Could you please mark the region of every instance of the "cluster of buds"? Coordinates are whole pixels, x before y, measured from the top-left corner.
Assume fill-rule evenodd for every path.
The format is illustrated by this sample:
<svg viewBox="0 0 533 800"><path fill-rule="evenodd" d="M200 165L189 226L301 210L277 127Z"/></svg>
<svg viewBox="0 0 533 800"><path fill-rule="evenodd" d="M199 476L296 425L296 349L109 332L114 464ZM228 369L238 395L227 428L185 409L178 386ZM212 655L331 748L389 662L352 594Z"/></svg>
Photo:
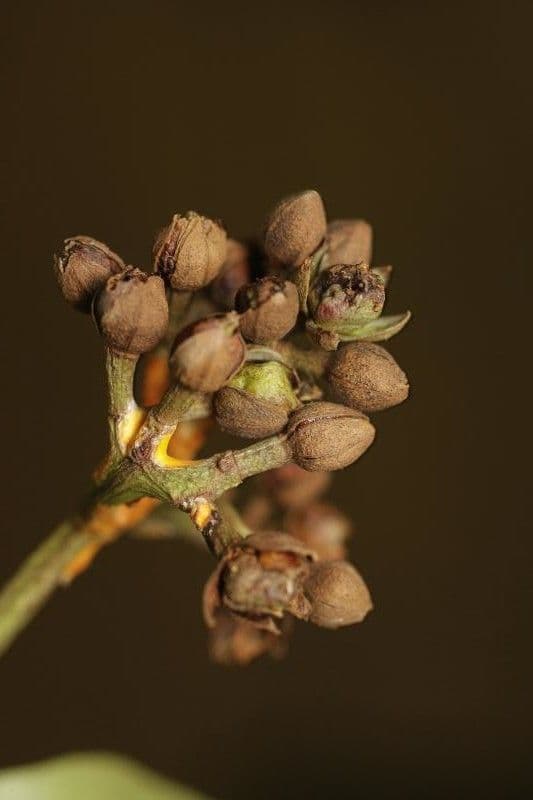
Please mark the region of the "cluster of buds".
<svg viewBox="0 0 533 800"><path fill-rule="evenodd" d="M215 503L222 493L215 481L197 497L197 471L191 479L191 494L172 500L190 513L219 559L204 591L204 616L210 632L210 653L222 663L246 663L264 652L281 653L292 621L299 618L329 629L360 622L373 606L363 578L347 560L346 542L352 527L344 515L321 498L330 484L330 473L356 462L374 442L375 428L367 415L400 404L408 395L408 380L394 359L380 344L403 328L410 314L382 316L390 267L372 267L372 228L363 219L328 221L322 199L316 191L306 191L282 200L268 216L261 241L251 245L228 238L223 224L194 212L176 214L155 238L152 273L129 266L107 246L84 235L68 239L54 263L63 297L78 310L91 313L112 357L135 362L145 353L163 360L166 373L156 393L155 410L140 429L141 447L134 434L122 448L123 459L138 460L155 428L163 389L168 397L202 397L209 416L228 434L258 443L246 452L258 458L273 441L284 454L277 467L251 468L255 492L238 502L244 526L212 546L219 519ZM159 451L149 478L153 487L169 466ZM221 471L230 460L219 459ZM163 489L152 496L165 497Z"/></svg>

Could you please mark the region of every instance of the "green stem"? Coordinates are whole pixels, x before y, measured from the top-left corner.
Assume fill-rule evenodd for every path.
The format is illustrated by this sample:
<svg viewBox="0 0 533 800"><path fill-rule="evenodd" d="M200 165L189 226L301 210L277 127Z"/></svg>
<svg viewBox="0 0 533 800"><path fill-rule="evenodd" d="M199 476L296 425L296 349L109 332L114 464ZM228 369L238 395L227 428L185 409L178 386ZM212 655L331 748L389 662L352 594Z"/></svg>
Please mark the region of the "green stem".
<svg viewBox="0 0 533 800"><path fill-rule="evenodd" d="M134 398L134 377L138 359L127 356L106 348L106 368L108 399L108 424L109 428L110 448L105 465L102 471L102 476L107 475L120 461L125 454L125 449L121 440L120 428L127 415L139 410Z"/></svg>

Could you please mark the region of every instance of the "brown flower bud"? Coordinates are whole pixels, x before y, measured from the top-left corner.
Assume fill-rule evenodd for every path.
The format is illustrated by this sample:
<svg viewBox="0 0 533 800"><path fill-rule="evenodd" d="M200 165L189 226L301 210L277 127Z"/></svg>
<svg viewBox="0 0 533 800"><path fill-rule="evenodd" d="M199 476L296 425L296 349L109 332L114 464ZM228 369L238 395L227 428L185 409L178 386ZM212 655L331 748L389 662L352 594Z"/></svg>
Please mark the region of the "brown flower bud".
<svg viewBox="0 0 533 800"><path fill-rule="evenodd" d="M409 385L406 376L392 356L381 346L367 342L359 342L344 346L332 355L327 366L327 379L336 398L347 405L367 413L378 411L394 406L404 401L408 397Z"/></svg>
<svg viewBox="0 0 533 800"><path fill-rule="evenodd" d="M326 216L324 206L319 193L314 190L308 190L287 198L278 203L269 216L266 225L264 246L268 256L290 266L298 266L318 248L326 233Z"/></svg>
<svg viewBox="0 0 533 800"><path fill-rule="evenodd" d="M296 464L291 463L262 474L259 479L262 486L275 501L283 508L299 508L311 502L322 495L328 488L331 482L331 475L326 472L309 472Z"/></svg>
<svg viewBox="0 0 533 800"><path fill-rule="evenodd" d="M109 278L105 286L94 299L93 306L93 315L99 331L110 348L118 352L133 355L137 355L150 350L158 343L165 333L168 323L168 308L164 284L159 276L146 274L140 269L130 267L122 272Z"/></svg>
<svg viewBox="0 0 533 800"><path fill-rule="evenodd" d="M78 236L65 240L62 253L54 256L54 269L62 293L65 299L77 309L84 312L90 312L93 298L106 282L110 276L124 270L124 263L120 257L104 244L87 236Z"/></svg>
<svg viewBox="0 0 533 800"><path fill-rule="evenodd" d="M170 369L176 379L185 386L193 390L208 393L217 391L239 370L245 358L246 346L239 332L239 317L234 311L227 314L219 314L194 322L179 333L175 341L170 359Z"/></svg>
<svg viewBox="0 0 533 800"><path fill-rule="evenodd" d="M329 223L327 229L328 260L330 265L343 264L356 264L362 262L370 265L372 256L372 229L369 223L361 219L353 219L349 220L335 220Z"/></svg>
<svg viewBox="0 0 533 800"><path fill-rule="evenodd" d="M295 462L308 471L330 471L344 468L359 458L373 442L375 431L368 418L356 410L332 403L319 401L308 404L294 412L289 419L287 434Z"/></svg>
<svg viewBox="0 0 533 800"><path fill-rule="evenodd" d="M229 433L246 438L259 439L279 432L287 425L289 412L295 409L299 404L291 382L292 374L286 367L278 362L247 363L233 378L228 385L219 390L215 396L214 407L217 421L220 427Z"/></svg>
<svg viewBox="0 0 533 800"><path fill-rule="evenodd" d="M234 306L235 296L238 290L250 280L250 269L248 248L239 242L228 238L226 257L225 261L219 273L214 279L210 288L211 297L217 305L225 310L231 310Z"/></svg>
<svg viewBox="0 0 533 800"><path fill-rule="evenodd" d="M282 338L296 325L299 309L299 300L296 285L279 277L266 277L240 288L235 297L235 308L241 315L240 325L243 335L250 341L262 344Z"/></svg>
<svg viewBox="0 0 533 800"><path fill-rule="evenodd" d="M312 566L311 572L304 585L305 594L311 605L310 621L320 626L334 629L339 627L361 622L372 608L372 601L364 580L352 565L344 561L320 562Z"/></svg>
<svg viewBox="0 0 533 800"><path fill-rule="evenodd" d="M188 291L196 290L208 284L217 275L223 264L226 257L226 231L217 223L190 210L183 216L178 214L174 215L170 224L159 233L154 244L154 271L158 272L173 289Z"/></svg>
<svg viewBox="0 0 533 800"><path fill-rule="evenodd" d="M210 629L208 642L209 654L213 661L224 666L244 666L261 656L268 653L276 658L282 657L285 653L287 645L285 631L278 635L258 627L243 617L236 615L225 609L221 609L216 616L215 626ZM282 627L286 627L284 619Z"/></svg>
<svg viewBox="0 0 533 800"><path fill-rule="evenodd" d="M381 276L371 271L365 263L353 264L340 264L330 267L319 274L308 295L308 308L313 319L320 329L343 335L352 334L354 329L380 316L385 299L384 281Z"/></svg>
<svg viewBox="0 0 533 800"><path fill-rule="evenodd" d="M325 503L314 503L291 511L285 516L285 526L288 532L316 552L320 560L339 560L344 558L346 553L345 543L352 530L351 521L335 507Z"/></svg>
<svg viewBox="0 0 533 800"><path fill-rule="evenodd" d="M238 545L229 549L221 559L217 568L206 585L204 592L204 616L209 627L216 625L217 609L224 607L251 620L256 626L275 633L279 633L279 622L286 613L306 620L311 607L303 594L302 586L317 555L296 539L286 534L277 532L261 532L250 535Z"/></svg>

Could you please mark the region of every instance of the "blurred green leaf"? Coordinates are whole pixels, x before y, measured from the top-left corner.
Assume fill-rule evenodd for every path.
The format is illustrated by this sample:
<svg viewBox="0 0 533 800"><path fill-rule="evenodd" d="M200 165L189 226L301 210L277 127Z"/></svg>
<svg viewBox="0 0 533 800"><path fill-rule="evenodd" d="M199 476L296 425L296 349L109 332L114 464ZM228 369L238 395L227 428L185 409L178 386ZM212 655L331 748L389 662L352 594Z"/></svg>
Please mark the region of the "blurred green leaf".
<svg viewBox="0 0 533 800"><path fill-rule="evenodd" d="M0 800L208 800L203 795L173 783L129 759L117 755L100 753L65 755L47 762L0 770Z"/></svg>

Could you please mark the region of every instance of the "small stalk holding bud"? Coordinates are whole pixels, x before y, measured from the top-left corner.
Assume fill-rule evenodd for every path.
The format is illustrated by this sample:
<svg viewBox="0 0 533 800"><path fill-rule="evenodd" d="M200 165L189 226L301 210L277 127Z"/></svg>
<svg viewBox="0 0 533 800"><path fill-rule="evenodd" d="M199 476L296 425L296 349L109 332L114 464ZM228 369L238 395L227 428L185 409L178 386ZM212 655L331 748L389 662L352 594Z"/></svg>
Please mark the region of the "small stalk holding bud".
<svg viewBox="0 0 533 800"><path fill-rule="evenodd" d="M293 623L298 619L331 629L363 621L373 604L361 574L346 559L351 522L324 498L334 472L359 460L374 441L375 429L367 415L403 403L409 391L407 378L390 354L378 344L403 328L411 315L382 316L390 267L371 267L372 229L364 220L328 220L320 193L310 189L280 201L268 217L261 249L228 238L223 225L193 211L175 215L154 240L152 274L130 266L105 244L85 235L67 239L53 265L65 301L77 310L91 314L104 343L108 391L109 448L76 515L61 524L27 560L0 594L0 653L6 650L58 586L67 585L90 565L101 549L125 534L150 539L197 536L217 561L204 590L204 617L209 630L209 654L221 664L245 664L263 654L283 655ZM198 457L212 426L249 441L247 446ZM260 276L251 267L262 260L265 270ZM238 488L245 482L251 490L244 499Z"/></svg>

